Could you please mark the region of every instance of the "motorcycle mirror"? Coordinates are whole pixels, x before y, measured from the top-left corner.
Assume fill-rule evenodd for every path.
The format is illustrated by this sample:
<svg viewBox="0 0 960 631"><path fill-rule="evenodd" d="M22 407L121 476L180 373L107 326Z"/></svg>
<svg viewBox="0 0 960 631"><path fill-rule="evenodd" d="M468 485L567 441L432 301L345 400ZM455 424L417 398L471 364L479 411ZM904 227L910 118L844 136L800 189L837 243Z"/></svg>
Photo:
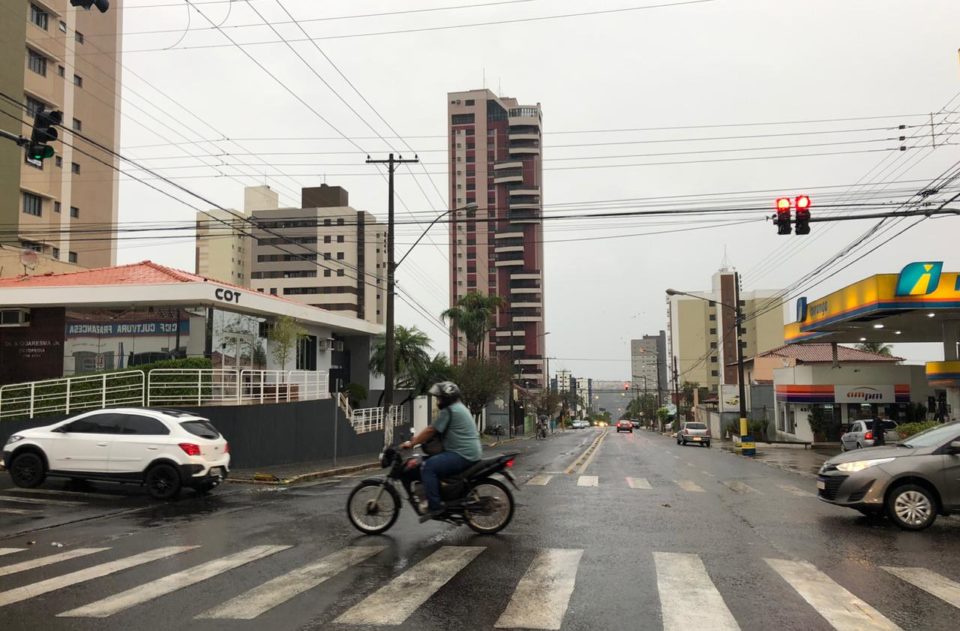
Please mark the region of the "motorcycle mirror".
<svg viewBox="0 0 960 631"><path fill-rule="evenodd" d="M411 436L415 435L416 433L415 429L411 428L410 429L409 431Z"/></svg>

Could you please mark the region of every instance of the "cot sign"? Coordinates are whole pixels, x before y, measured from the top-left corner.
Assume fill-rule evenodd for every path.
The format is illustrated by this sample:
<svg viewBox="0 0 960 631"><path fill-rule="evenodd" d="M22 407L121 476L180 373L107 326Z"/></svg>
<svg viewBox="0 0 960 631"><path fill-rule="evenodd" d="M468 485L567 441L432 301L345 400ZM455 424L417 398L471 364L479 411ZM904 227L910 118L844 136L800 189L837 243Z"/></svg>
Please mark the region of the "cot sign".
<svg viewBox="0 0 960 631"><path fill-rule="evenodd" d="M218 287L215 291L215 297L219 300L236 304L239 304L240 292L224 288Z"/></svg>
<svg viewBox="0 0 960 631"><path fill-rule="evenodd" d="M898 278L895 294L897 296L919 296L931 294L936 291L939 285L943 262L914 262L905 266L901 271Z"/></svg>

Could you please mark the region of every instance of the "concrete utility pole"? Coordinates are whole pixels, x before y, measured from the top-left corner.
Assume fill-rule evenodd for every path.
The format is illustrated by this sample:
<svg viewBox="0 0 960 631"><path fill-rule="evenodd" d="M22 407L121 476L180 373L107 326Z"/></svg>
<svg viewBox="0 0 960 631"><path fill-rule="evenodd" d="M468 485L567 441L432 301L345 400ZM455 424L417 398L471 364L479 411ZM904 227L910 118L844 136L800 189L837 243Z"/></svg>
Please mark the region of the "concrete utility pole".
<svg viewBox="0 0 960 631"><path fill-rule="evenodd" d="M677 366L677 357L673 355L673 372L674 388L676 408L675 413L675 417L678 423L678 429L679 431L680 415L680 401L679 380L679 376Z"/></svg>
<svg viewBox="0 0 960 631"><path fill-rule="evenodd" d="M420 162L416 156L412 159L405 159L390 152L387 160L375 160L367 156L366 164L388 164L388 217L387 240L387 288L386 311L385 368L384 372L385 376L383 407L384 411L384 430L385 438L392 435L392 419L390 412L393 405L395 372L394 367L395 344L394 317L395 270L396 266L394 252L394 176L397 165L408 163L415 163Z"/></svg>

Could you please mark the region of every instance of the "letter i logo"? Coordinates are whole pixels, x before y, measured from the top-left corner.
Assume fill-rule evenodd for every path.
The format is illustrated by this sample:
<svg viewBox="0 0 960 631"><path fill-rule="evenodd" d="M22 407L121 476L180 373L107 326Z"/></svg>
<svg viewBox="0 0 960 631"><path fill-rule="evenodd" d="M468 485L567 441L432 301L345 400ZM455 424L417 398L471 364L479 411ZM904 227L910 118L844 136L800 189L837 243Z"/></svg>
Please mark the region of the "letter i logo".
<svg viewBox="0 0 960 631"><path fill-rule="evenodd" d="M909 264L902 269L899 276L895 292L897 296L918 296L927 295L936 291L939 284L943 262L915 262Z"/></svg>

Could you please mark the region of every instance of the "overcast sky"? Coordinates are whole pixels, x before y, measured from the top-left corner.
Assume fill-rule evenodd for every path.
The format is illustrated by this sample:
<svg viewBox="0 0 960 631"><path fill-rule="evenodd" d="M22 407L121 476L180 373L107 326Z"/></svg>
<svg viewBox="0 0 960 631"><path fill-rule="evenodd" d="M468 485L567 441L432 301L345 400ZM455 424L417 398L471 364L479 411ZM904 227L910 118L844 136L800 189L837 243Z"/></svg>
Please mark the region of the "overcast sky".
<svg viewBox="0 0 960 631"><path fill-rule="evenodd" d="M544 107L544 195L546 216L644 210L746 208L745 213L545 221L546 328L551 371L565 367L581 378L629 379L629 339L666 328L664 289L705 290L724 257L743 273L745 289L778 289L789 286L863 234L875 220L814 224L810 236L779 236L767 221L775 196L809 193L815 216L865 212L878 202L902 203L960 160L960 74L957 0L718 0L699 2L529 0L367 1L259 0L179 3L175 0L129 0L125 3L122 149L220 206L240 207L244 185L268 183L280 192L284 205L299 206L299 187L326 183L348 188L352 206L386 218L386 181L363 158L396 149L419 154L424 165L398 173L398 219L426 221L446 208L446 92L483 87ZM912 260L944 260L947 271L960 269L960 217L926 220L878 249L871 243L827 271L850 265L803 293L814 298L874 273L895 272ZM437 226L397 272L399 285L434 317L448 306L446 227ZM121 222L193 221L194 210L126 179L121 183ZM120 241L119 262L152 260L192 271L195 246L181 231L179 239ZM448 338L440 325L398 300L398 323L418 326L432 336L436 350L448 352ZM914 361L943 358L936 345L900 345L894 350ZM397 229L398 252L403 253L422 228L409 223ZM905 221L876 236L879 244L910 224ZM532 18L601 11L608 13L540 20Z"/></svg>

